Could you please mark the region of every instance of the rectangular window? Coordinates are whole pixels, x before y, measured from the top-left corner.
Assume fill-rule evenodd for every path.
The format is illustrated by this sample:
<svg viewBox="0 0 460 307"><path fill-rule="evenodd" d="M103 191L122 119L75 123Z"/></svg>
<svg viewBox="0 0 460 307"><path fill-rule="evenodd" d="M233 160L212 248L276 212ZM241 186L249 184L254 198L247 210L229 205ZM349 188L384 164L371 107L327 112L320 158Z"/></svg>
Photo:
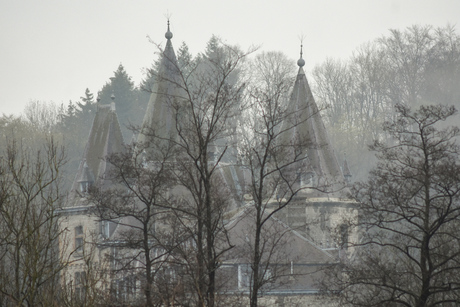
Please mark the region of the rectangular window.
<svg viewBox="0 0 460 307"><path fill-rule="evenodd" d="M83 236L83 226L79 226L75 227L75 245L74 247L76 252L82 252L83 250L84 239Z"/></svg>
<svg viewBox="0 0 460 307"><path fill-rule="evenodd" d="M110 221L101 221L101 234L104 239L108 239L110 235Z"/></svg>
<svg viewBox="0 0 460 307"><path fill-rule="evenodd" d="M86 276L86 272L82 271L83 272L75 272L74 282L75 286L75 294L77 301L83 301L85 297L85 292Z"/></svg>
<svg viewBox="0 0 460 307"><path fill-rule="evenodd" d="M76 236L83 235L83 226L79 226L75 227L75 234Z"/></svg>
<svg viewBox="0 0 460 307"><path fill-rule="evenodd" d="M84 271L80 271L82 272L75 272L75 285L81 285L85 284L86 278L86 272Z"/></svg>
<svg viewBox="0 0 460 307"><path fill-rule="evenodd" d="M238 288L241 289L247 288L250 286L251 280L251 274L249 265L240 264L239 266L238 264Z"/></svg>
<svg viewBox="0 0 460 307"><path fill-rule="evenodd" d="M322 231L323 229L323 232L326 228L326 219L325 212L323 211L321 212L320 213L320 227Z"/></svg>

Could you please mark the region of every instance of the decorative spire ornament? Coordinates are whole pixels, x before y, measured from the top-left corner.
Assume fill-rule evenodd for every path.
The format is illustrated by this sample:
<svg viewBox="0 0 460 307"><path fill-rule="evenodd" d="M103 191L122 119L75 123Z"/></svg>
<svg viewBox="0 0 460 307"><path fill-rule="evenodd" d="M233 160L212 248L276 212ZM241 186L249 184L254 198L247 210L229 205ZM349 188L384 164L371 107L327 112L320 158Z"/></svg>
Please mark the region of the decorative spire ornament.
<svg viewBox="0 0 460 307"><path fill-rule="evenodd" d="M170 30L170 22L168 18L167 25L167 32L165 34L165 38L169 40L173 37L173 35L171 31Z"/></svg>
<svg viewBox="0 0 460 307"><path fill-rule="evenodd" d="M300 57L298 61L297 60L297 64L299 67L303 67L305 65L305 61L302 56L303 54L303 45L301 41L300 56Z"/></svg>

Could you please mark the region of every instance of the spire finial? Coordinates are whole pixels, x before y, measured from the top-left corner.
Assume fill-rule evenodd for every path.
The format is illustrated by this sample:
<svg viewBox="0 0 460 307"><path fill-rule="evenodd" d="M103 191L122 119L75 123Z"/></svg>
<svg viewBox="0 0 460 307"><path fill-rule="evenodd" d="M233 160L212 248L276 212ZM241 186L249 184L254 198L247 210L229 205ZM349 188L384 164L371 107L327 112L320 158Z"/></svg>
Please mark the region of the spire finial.
<svg viewBox="0 0 460 307"><path fill-rule="evenodd" d="M165 35L166 39L170 40L173 36L172 32L170 30L170 21L168 17L167 22L167 31Z"/></svg>
<svg viewBox="0 0 460 307"><path fill-rule="evenodd" d="M300 58L297 62L297 64L299 67L303 67L305 65L305 61L302 56L303 56L303 39L301 40L300 53Z"/></svg>

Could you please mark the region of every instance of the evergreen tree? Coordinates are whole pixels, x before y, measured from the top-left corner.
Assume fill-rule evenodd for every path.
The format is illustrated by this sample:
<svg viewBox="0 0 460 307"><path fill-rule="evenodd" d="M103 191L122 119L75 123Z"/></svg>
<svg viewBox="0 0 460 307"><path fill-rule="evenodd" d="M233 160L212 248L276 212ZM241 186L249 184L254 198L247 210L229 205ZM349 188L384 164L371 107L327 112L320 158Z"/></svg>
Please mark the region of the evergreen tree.
<svg viewBox="0 0 460 307"><path fill-rule="evenodd" d="M139 89L148 93L149 97L154 83L155 77L159 73L159 68L163 54L162 52L157 52L158 56L150 68L145 69L145 76L140 84ZM182 73L186 76L190 73L195 62L192 54L190 53L188 45L183 41L177 52L177 58L179 67Z"/></svg>
<svg viewBox="0 0 460 307"><path fill-rule="evenodd" d="M138 96L132 80L125 70L122 64L120 64L115 72L113 77L110 78L110 81L105 84L100 92L100 104L110 104L112 101L112 96L113 94L116 108L124 139L126 140L131 138L132 134L129 128L131 126L138 126L141 124L143 117L143 113L138 102Z"/></svg>
<svg viewBox="0 0 460 307"><path fill-rule="evenodd" d="M213 34L207 43L206 49L202 55L204 57L212 61L220 60L222 53L221 39L217 36Z"/></svg>
<svg viewBox="0 0 460 307"><path fill-rule="evenodd" d="M80 107L80 111L83 116L88 116L86 115L92 114L96 111L96 107L95 103L93 99L94 95L92 94L88 88L86 88L84 97L80 97L82 101L83 102L77 102L78 107Z"/></svg>
<svg viewBox="0 0 460 307"><path fill-rule="evenodd" d="M184 75L188 76L192 70L193 65L194 67L194 62L192 54L190 53L188 45L184 42L182 42L182 43L178 50L177 54L177 58L179 67Z"/></svg>

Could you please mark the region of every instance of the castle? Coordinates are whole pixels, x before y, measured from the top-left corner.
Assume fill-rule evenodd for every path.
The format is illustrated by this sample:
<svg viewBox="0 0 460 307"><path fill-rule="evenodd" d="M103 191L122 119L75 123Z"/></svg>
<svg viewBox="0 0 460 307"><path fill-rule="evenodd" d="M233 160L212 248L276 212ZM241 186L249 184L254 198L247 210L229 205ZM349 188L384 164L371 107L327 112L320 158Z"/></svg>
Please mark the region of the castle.
<svg viewBox="0 0 460 307"><path fill-rule="evenodd" d="M264 229L273 232L272 238L281 233L283 244L270 255L273 265L265 270L266 278L274 277L276 264L281 276L263 290L265 303L275 305L302 302L323 306L325 301L314 301L319 290L316 281L322 276L321 268L337 262L338 257L347 257L351 252L347 243L357 239L357 233L349 224L358 218L354 201L348 198L347 183L351 175L346 163L340 168L303 69L305 62L301 54L297 76L286 109L286 116L280 126L277 142L287 148L286 157L295 161L284 168L285 176L293 178L293 184L288 187L295 195L284 192L282 185L265 200L264 216L270 215L290 195L289 204L268 219ZM110 174L115 168L109 156L126 152L116 112L115 101L110 105L99 104L84 153L65 207L61 210L64 235L60 242L61 253L67 255L70 260L68 268L62 276L62 281L69 293L78 299L86 301L101 293L105 293L125 302L138 300L143 287L143 281L137 279L135 274L145 266L145 257L136 258L136 248L130 248L124 243L132 232L142 226L129 214L115 216L101 211L91 194L93 188L103 191L117 185ZM254 199L248 188L252 181L250 172L238 156L238 140L235 136L238 122L234 120L229 133L209 143L207 155L214 168L213 182L217 182L217 191L228 205L221 217L223 230L233 249L219 258L219 278L223 281L218 293L227 298L250 293L250 260L243 247L251 243L253 232ZM170 165L181 161L172 145L181 143L189 127L183 117L194 110L179 107L179 98L189 95L180 84L183 80L172 44L172 36L168 21L167 41L142 126L138 135L135 148L128 154L136 156L133 161L148 170L156 170L163 165ZM174 187L167 190L168 201L184 202L194 196L183 187ZM152 230L158 234L172 226L168 223L169 213L157 213ZM160 276L168 276L170 281L177 281L184 272L163 264ZM173 257L152 248L156 262L171 265ZM217 93L205 93L210 97L218 97ZM123 263L114 261L123 257ZM170 172L178 172L175 166ZM291 158L299 153L300 158ZM204 163L199 159L194 163Z"/></svg>

